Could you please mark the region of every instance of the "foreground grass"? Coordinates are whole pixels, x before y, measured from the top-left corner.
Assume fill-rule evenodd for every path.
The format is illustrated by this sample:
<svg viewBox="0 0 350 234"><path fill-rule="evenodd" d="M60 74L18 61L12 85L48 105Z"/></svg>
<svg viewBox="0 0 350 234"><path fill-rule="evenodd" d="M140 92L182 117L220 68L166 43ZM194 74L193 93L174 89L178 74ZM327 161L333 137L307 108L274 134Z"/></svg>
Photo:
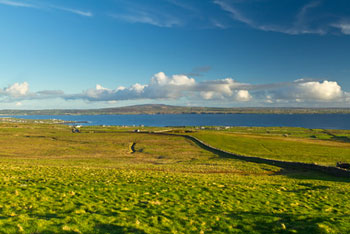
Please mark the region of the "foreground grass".
<svg viewBox="0 0 350 234"><path fill-rule="evenodd" d="M124 133L116 129L110 129L103 133L101 128L86 128L79 134L72 134L66 126L24 124L20 125L4 124L0 126L0 233L210 233L343 233L350 232L350 196L347 192L350 188L349 180L331 177L311 172L281 170L281 168L268 165L243 162L238 160L220 157L204 150L182 137ZM135 153L129 150L130 143L134 143Z"/></svg>
<svg viewBox="0 0 350 234"><path fill-rule="evenodd" d="M216 174L204 175L184 173L105 169L97 169L62 167L46 167L10 168L6 166L1 168L1 213L0 226L3 233L24 231L28 233L63 232L103 233L108 232L113 233L134 232L145 233L166 232L181 233L214 231L224 233L236 231L245 232L276 232L280 231L291 232L343 232L350 230L349 197L347 193L349 186L347 182L337 182L287 178L282 176L274 176L227 174Z"/></svg>

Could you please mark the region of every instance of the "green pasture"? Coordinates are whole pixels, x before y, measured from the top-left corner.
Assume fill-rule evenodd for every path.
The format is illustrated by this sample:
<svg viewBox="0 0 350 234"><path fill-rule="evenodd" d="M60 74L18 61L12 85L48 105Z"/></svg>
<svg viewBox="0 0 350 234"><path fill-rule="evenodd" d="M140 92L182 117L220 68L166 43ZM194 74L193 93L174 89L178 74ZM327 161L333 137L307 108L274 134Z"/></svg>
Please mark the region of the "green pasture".
<svg viewBox="0 0 350 234"><path fill-rule="evenodd" d="M201 148L189 140L179 136L152 135L145 133L130 133L134 128L108 127L83 127L80 133L72 133L68 126L51 124L35 124L1 123L0 128L0 233L346 233L350 231L350 179L332 177L327 175L309 171L284 169L270 165L245 162L231 158L223 158ZM330 138L322 139L310 138L306 130L298 129L287 129L291 132L287 138L282 128L278 132L268 133L262 129L247 131L242 128L222 130L197 130L193 127L176 131L197 131L189 133L217 147L232 151L259 156L287 159L288 145L301 147L291 160L302 161L310 161L322 159L320 163L333 164L335 159L331 154L313 154L309 151L316 147L316 152L322 152L321 148L333 152L340 152L344 160L347 159L347 143ZM273 156L254 145L259 141L271 148L274 143L280 151L275 150ZM160 128L144 128L143 131L154 131L165 130ZM334 144L342 146L336 151ZM129 150L132 143L135 150ZM343 136L341 132L334 135Z"/></svg>
<svg viewBox="0 0 350 234"><path fill-rule="evenodd" d="M266 158L289 161L313 163L336 166L336 162L350 162L350 131L340 130L326 130L294 128L261 128L239 127L223 131L206 130L193 132L192 135L215 147L235 153L250 156L256 156Z"/></svg>

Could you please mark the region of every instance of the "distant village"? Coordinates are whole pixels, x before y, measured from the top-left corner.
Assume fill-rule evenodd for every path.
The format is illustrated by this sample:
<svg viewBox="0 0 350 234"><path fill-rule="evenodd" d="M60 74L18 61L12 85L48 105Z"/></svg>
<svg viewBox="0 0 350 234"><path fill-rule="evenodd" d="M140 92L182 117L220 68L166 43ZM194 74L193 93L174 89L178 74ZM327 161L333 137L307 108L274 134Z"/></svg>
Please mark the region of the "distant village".
<svg viewBox="0 0 350 234"><path fill-rule="evenodd" d="M41 120L22 119L21 119L9 117L0 117L0 122L18 123L30 123L47 124L64 124L68 122L66 121L57 119Z"/></svg>
<svg viewBox="0 0 350 234"><path fill-rule="evenodd" d="M0 117L0 122L7 123L25 123L46 124L66 124L72 127L72 132L76 133L80 133L80 128L84 126L83 125L79 125L79 123L85 123L87 122L66 121L58 119L37 120L27 119L21 119L10 117ZM233 127L231 126L194 126L192 127L196 130L214 130L218 131L227 130ZM146 127L143 125L121 125L117 126L105 125L101 125L99 126L104 128L108 127L130 128L136 128L135 132L140 132L142 128ZM188 126L166 126L166 128L177 129L190 127ZM169 132L169 129L165 130Z"/></svg>

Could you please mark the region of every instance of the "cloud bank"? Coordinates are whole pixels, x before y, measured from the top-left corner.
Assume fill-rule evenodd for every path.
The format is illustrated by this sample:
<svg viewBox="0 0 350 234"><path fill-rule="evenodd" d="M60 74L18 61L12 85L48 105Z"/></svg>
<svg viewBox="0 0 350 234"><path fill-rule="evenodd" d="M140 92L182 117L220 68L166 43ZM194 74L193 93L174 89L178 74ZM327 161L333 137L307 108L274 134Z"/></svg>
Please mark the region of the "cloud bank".
<svg viewBox="0 0 350 234"><path fill-rule="evenodd" d="M153 99L174 100L183 98L195 100L229 100L241 102L248 101L252 98L247 90L239 88L244 85L246 85L237 82L230 78L211 81L198 82L193 78L183 75L173 75L169 77L164 72L159 72L153 76L148 84L141 84L137 83L128 87L119 86L115 89L109 89L97 84L96 87L85 91L81 94L66 96L65 99L82 99L90 101L109 101L132 100Z"/></svg>
<svg viewBox="0 0 350 234"><path fill-rule="evenodd" d="M177 74L169 76L162 72L153 75L147 84L136 83L128 87L118 86L113 89L104 87L98 84L94 87L75 94L66 94L60 90L44 90L35 92L31 92L27 82L12 84L0 90L0 100L3 102L9 102L18 103L27 100L41 100L57 98L65 100L83 100L89 102L103 102L114 103L120 101L139 100L172 101L177 100L205 103L215 105L215 103L224 103L229 106L237 104L244 105L284 105L288 106L301 104L310 105L318 104L330 106L335 105L348 106L350 99L350 93L344 91L336 81L327 81L329 80L318 81L307 79L300 79L290 82L258 85L239 82L231 78L219 79L199 82L194 78L181 74Z"/></svg>

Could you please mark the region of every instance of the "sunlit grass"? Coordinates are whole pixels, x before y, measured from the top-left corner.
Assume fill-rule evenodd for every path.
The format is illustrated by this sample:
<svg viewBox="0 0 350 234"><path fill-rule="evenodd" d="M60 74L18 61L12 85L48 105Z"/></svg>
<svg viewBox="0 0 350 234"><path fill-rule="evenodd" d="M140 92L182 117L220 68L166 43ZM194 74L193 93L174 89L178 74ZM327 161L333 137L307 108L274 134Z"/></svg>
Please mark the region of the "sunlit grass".
<svg viewBox="0 0 350 234"><path fill-rule="evenodd" d="M348 139L349 131L333 131L318 130L312 130L296 128L233 128L228 131L200 131L190 134L214 146L235 153L252 156L290 161L315 163L335 166L336 162L341 161L350 161L350 146ZM339 134L331 136L329 132L332 134Z"/></svg>
<svg viewBox="0 0 350 234"><path fill-rule="evenodd" d="M228 158L223 158L202 149L189 140L176 136L163 136L144 134L125 133L118 128L110 128L103 133L104 128L83 128L80 134L71 133L70 128L62 125L44 125L24 124L20 125L2 124L0 130L0 233L7 233L230 233L234 232L243 233L347 233L350 229L350 195L346 192L350 190L349 179L336 178L312 172L283 170L270 165L250 163ZM196 133L200 137L207 137L211 144L215 144L215 137L231 137L233 129L224 133L215 131ZM135 153L130 153L129 146L134 143ZM236 139L229 144L236 145Z"/></svg>

